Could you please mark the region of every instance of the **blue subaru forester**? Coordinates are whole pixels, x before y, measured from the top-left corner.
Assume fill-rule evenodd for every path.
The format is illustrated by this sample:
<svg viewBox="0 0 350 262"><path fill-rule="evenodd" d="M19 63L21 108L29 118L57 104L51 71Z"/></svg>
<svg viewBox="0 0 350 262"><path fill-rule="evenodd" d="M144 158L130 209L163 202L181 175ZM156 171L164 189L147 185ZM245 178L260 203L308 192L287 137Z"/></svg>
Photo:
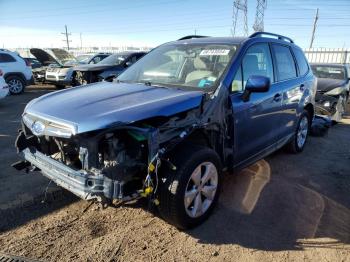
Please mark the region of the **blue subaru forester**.
<svg viewBox="0 0 350 262"><path fill-rule="evenodd" d="M219 196L222 170L236 170L244 168L285 145L294 153L301 152L305 145L314 113L314 100L316 89L316 81L302 50L287 37L259 31L247 38L188 37L162 45L154 49L125 71L112 83L102 82L51 93L33 100L27 106L23 114L23 125L16 142L17 149L24 160L14 165L18 170L33 166L55 182L83 199L101 201L108 204L114 201L127 201L141 197L147 197L152 205L156 206L165 219L179 228L188 228L197 225L209 216Z"/></svg>

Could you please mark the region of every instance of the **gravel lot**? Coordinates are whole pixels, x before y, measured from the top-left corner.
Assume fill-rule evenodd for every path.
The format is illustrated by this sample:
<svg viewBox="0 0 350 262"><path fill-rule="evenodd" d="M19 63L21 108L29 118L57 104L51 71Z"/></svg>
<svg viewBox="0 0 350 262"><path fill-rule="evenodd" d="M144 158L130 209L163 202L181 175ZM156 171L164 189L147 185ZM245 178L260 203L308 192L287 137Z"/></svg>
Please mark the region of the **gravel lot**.
<svg viewBox="0 0 350 262"><path fill-rule="evenodd" d="M3 187L0 193L0 207L7 208L11 202L12 208L1 212L0 229L0 252L37 259L43 261L146 261L152 260L167 261L304 261L350 261L350 119L348 118L330 129L326 137L311 137L303 153L293 156L281 150L259 163L265 168L264 176L252 176L247 169L236 176L225 174L224 188L217 208L208 221L193 230L180 231L165 222L147 209L147 205L142 200L119 207L100 208L96 205L89 206L87 202L79 200L69 193L51 198L45 203L38 202L28 207L19 204L25 199L42 197L42 193L47 186L48 181L40 175L24 175L12 169L9 165L17 160L14 143L21 113L26 103L31 99L49 91L48 87L30 87L22 96L12 96L0 101L0 182ZM254 193L257 186L262 188L261 194L249 194L250 187Z"/></svg>

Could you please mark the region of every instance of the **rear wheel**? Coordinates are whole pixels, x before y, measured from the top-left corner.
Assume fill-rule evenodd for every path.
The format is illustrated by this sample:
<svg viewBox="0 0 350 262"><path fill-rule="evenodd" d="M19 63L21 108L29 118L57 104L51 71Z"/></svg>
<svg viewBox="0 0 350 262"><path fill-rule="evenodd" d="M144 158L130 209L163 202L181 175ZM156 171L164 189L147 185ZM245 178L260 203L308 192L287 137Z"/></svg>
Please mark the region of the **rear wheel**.
<svg viewBox="0 0 350 262"><path fill-rule="evenodd" d="M214 207L218 199L221 183L220 179L221 169L219 157L214 150L199 146L186 147L184 152L179 152L172 160L177 167L176 171L169 171L163 175L166 181L161 185L160 192L160 203L159 210L164 219L179 228L186 229L198 225L208 218Z"/></svg>
<svg viewBox="0 0 350 262"><path fill-rule="evenodd" d="M15 95L20 94L24 91L25 86L25 82L21 77L17 76L10 76L6 78L7 85L8 83L10 93Z"/></svg>
<svg viewBox="0 0 350 262"><path fill-rule="evenodd" d="M306 143L310 127L310 120L311 118L308 112L309 111L304 110L299 119L297 127L292 139L288 145L289 152L296 153L302 152Z"/></svg>

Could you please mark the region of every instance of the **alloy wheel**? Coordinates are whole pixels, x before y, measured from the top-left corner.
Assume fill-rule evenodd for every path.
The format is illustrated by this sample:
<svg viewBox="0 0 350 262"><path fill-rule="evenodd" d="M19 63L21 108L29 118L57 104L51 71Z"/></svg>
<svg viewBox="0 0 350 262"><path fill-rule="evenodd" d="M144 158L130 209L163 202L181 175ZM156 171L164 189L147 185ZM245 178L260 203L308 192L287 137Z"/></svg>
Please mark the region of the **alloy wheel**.
<svg viewBox="0 0 350 262"><path fill-rule="evenodd" d="M23 83L18 79L11 79L8 83L9 89L12 93L17 94L21 92L22 92L23 88Z"/></svg>
<svg viewBox="0 0 350 262"><path fill-rule="evenodd" d="M184 203L187 215L193 218L199 217L205 213L213 203L216 193L218 185L218 172L214 164L210 162L204 162L199 165L192 173L186 187L184 198Z"/></svg>
<svg viewBox="0 0 350 262"><path fill-rule="evenodd" d="M309 125L308 122L308 117L304 115L300 122L299 127L297 133L297 143L299 148L302 148L304 145L307 137Z"/></svg>

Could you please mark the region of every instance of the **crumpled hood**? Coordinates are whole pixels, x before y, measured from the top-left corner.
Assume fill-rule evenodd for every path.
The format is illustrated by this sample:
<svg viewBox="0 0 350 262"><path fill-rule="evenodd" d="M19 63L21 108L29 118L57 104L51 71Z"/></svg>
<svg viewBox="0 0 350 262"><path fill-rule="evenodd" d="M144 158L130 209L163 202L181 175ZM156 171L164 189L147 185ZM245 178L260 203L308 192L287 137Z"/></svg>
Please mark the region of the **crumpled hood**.
<svg viewBox="0 0 350 262"><path fill-rule="evenodd" d="M198 107L201 103L202 98L204 93L200 91L188 91L159 87L148 86L140 84L117 83L103 82L59 91L47 94L34 100L27 105L25 112L39 118L48 119L70 123L77 128L77 133L82 133L105 128L115 124L126 124L153 117L163 116L166 117Z"/></svg>
<svg viewBox="0 0 350 262"><path fill-rule="evenodd" d="M318 91L327 92L337 87L343 86L346 84L346 80L333 79L325 78L318 78L317 85L317 89Z"/></svg>
<svg viewBox="0 0 350 262"><path fill-rule="evenodd" d="M100 63L96 64L91 64L81 65L74 67L74 70L77 71L102 71L112 67L114 67L117 65L98 64Z"/></svg>

